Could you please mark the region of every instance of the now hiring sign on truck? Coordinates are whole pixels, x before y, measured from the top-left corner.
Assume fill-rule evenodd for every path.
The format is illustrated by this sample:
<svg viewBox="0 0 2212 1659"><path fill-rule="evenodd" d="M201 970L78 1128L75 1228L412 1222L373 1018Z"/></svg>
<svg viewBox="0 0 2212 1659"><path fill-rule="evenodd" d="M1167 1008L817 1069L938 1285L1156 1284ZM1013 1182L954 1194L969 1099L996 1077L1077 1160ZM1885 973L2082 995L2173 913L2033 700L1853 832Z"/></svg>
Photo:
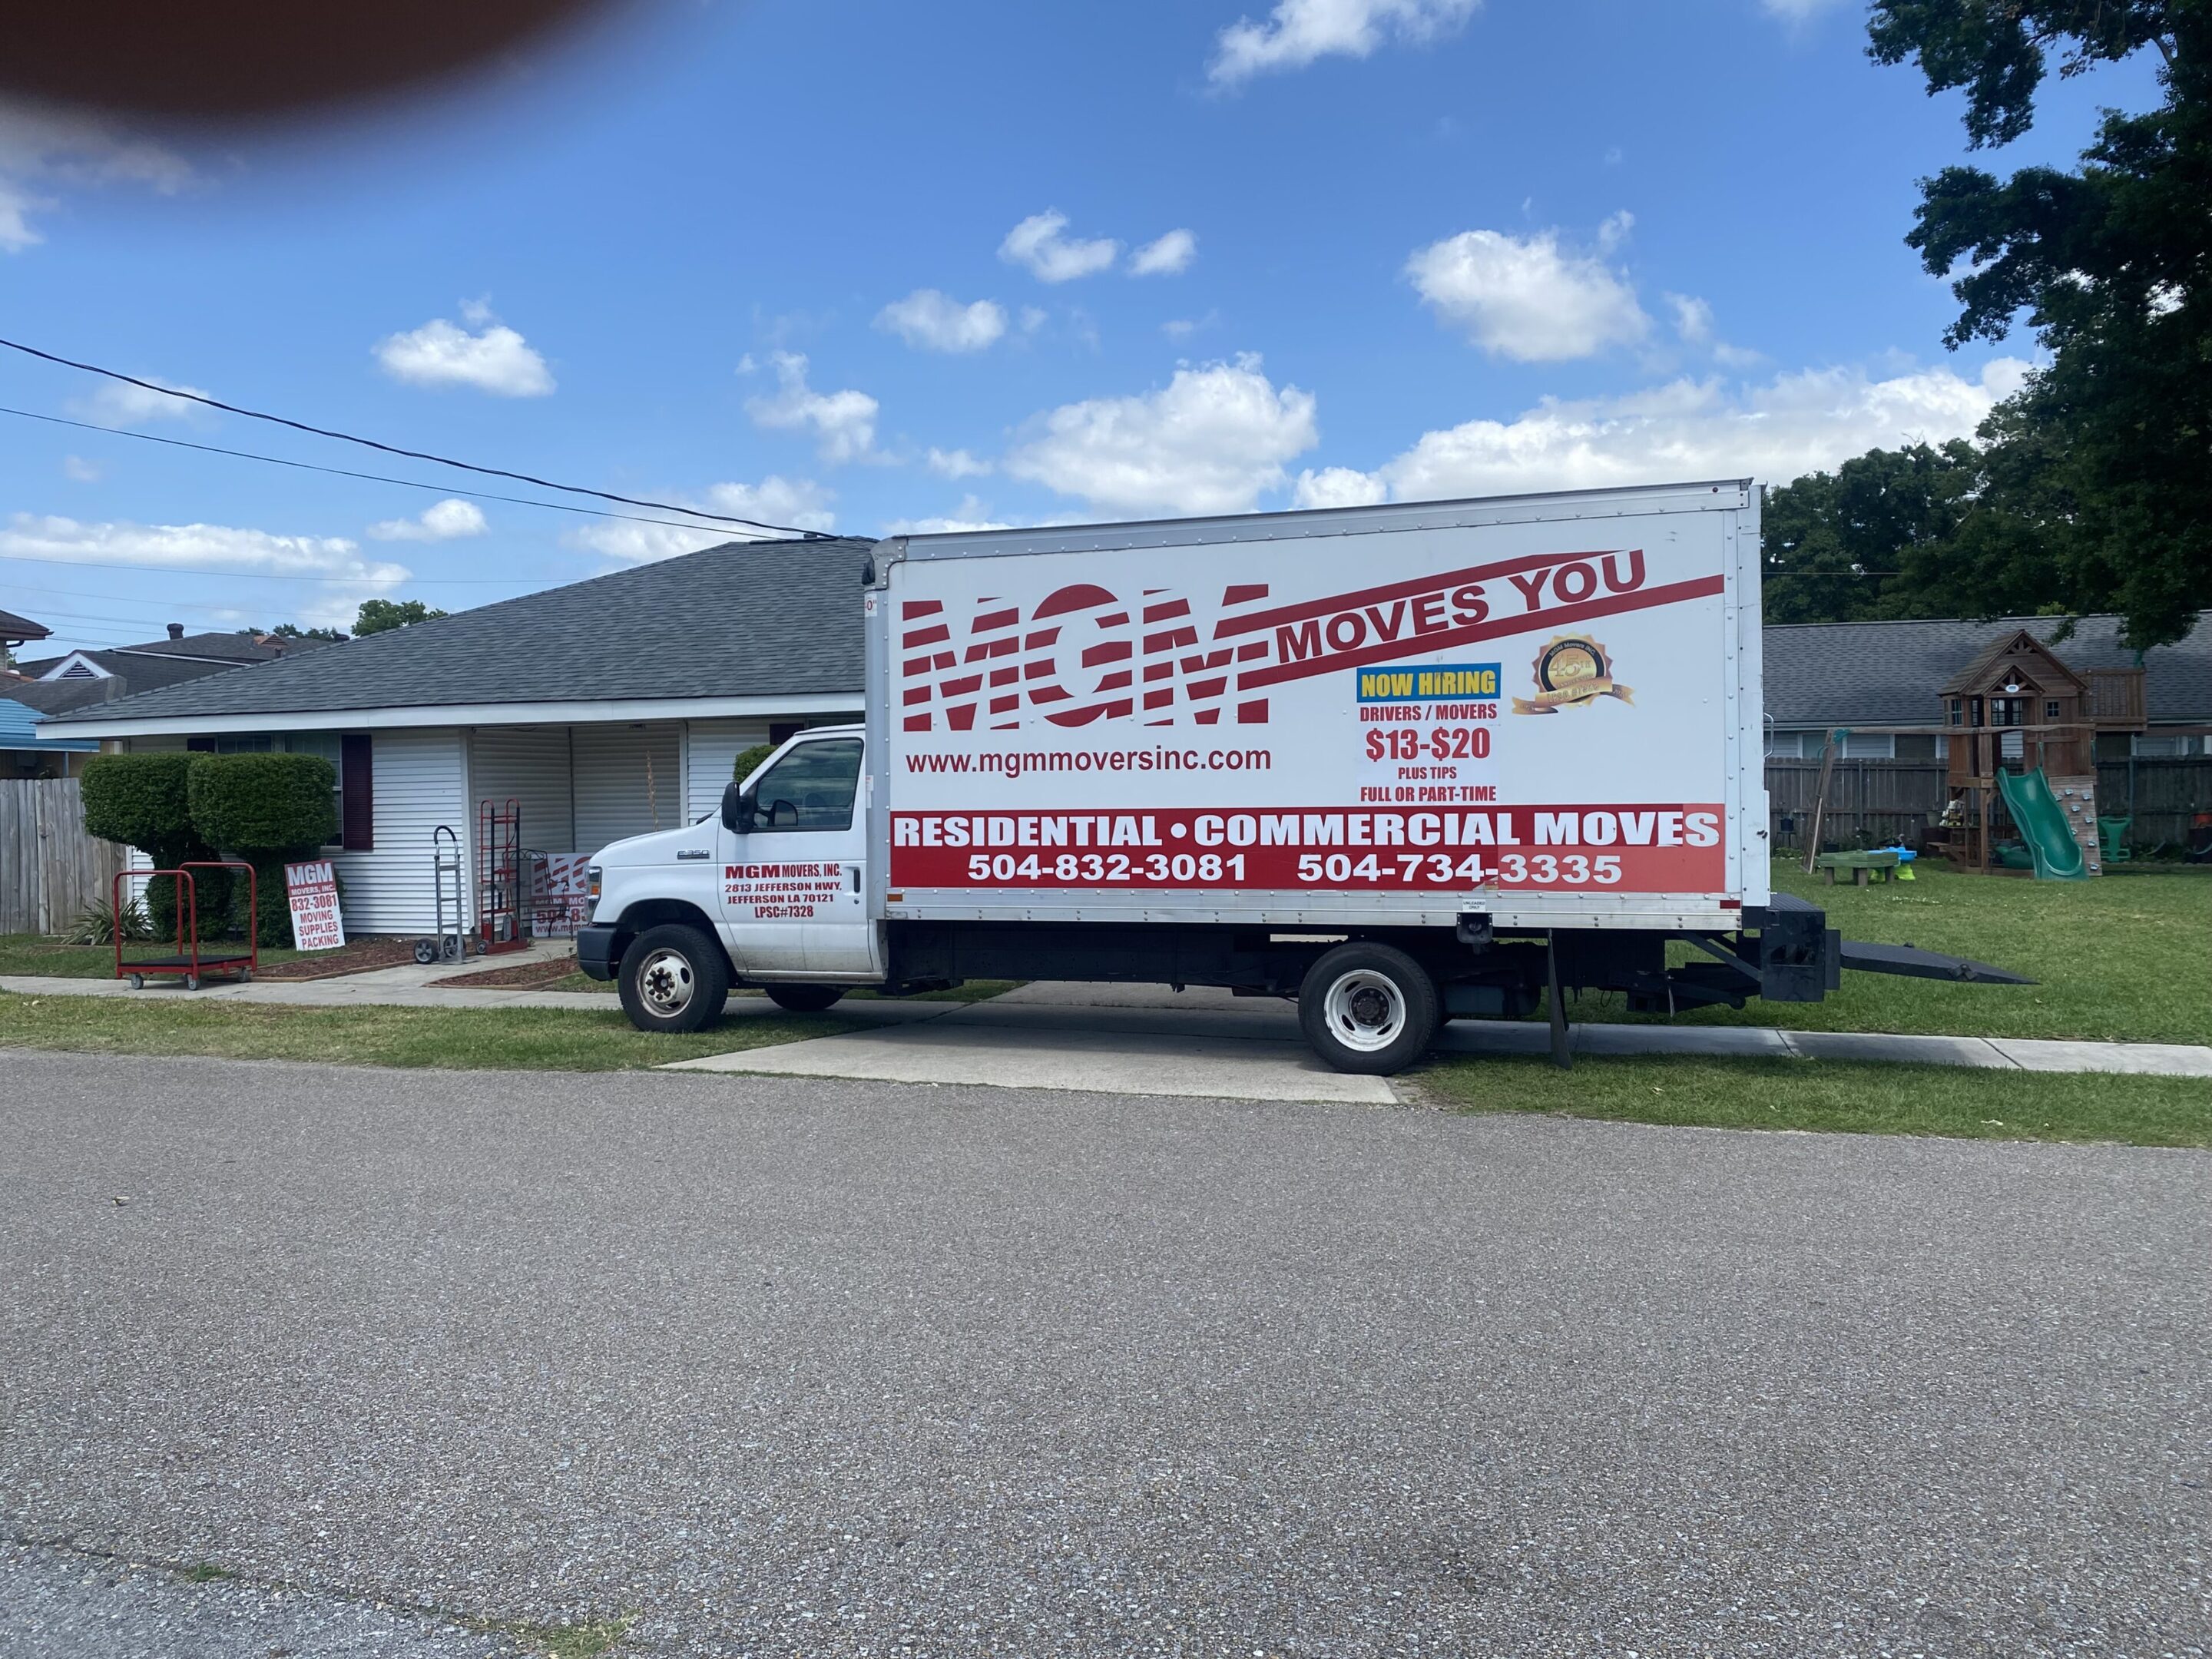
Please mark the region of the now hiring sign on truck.
<svg viewBox="0 0 2212 1659"><path fill-rule="evenodd" d="M1765 902L1765 802L1758 737L1757 501L1732 483L1574 498L1568 512L1534 498L1082 532L915 538L890 555L868 602L881 695L870 697L889 848L889 914L965 913L963 899L990 896L995 912L1286 921L1359 911L1414 919L1470 910L1556 925L1727 923L1744 902Z"/></svg>

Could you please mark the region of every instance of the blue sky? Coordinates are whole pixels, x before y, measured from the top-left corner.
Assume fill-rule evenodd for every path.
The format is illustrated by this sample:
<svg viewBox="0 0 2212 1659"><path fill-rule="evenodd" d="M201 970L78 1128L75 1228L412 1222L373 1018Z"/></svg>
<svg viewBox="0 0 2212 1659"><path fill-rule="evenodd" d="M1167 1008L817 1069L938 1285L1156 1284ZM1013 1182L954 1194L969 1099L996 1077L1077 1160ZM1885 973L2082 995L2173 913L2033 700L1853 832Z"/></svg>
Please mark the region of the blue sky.
<svg viewBox="0 0 2212 1659"><path fill-rule="evenodd" d="M1904 245L1919 177L1965 156L1957 101L1865 58L1862 9L1841 0L1139 0L1096 6L719 0L650 9L462 93L271 138L145 134L53 110L0 109L0 334L220 398L415 447L709 509L853 532L1225 511L1750 473L1777 483L1878 444L1967 434L2033 355L2027 337L1951 354L1939 342L1954 306ZM467 477L100 386L80 375L0 354L0 403L100 429L0 418L0 606L51 621L64 644L112 644L191 627L339 621L375 592L457 608L706 544L713 536L466 498ZM1987 165L2074 158L2102 105L2148 102L2148 68L2131 64L2050 88L2037 128ZM421 479L420 492L161 447L133 431Z"/></svg>

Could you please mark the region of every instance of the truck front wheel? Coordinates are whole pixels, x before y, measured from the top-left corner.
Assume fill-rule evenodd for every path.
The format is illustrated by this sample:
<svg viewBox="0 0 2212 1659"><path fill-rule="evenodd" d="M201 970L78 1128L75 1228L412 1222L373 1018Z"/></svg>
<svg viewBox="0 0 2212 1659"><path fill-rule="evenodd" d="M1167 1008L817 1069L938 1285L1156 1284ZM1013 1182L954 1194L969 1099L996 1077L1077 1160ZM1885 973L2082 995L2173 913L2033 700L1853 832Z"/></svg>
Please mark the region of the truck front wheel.
<svg viewBox="0 0 2212 1659"><path fill-rule="evenodd" d="M730 988L730 969L719 944L697 928L678 923L650 927L635 939L623 956L618 979L620 999L626 1014L638 1030L654 1032L692 1032L708 1028L720 1018Z"/></svg>
<svg viewBox="0 0 2212 1659"><path fill-rule="evenodd" d="M1410 955L1389 945L1353 941L1334 948L1317 960L1304 976L1298 998L1301 1026L1311 1048L1336 1071L1386 1076L1402 1070L1427 1049L1439 1025L1439 996L1431 975Z"/></svg>

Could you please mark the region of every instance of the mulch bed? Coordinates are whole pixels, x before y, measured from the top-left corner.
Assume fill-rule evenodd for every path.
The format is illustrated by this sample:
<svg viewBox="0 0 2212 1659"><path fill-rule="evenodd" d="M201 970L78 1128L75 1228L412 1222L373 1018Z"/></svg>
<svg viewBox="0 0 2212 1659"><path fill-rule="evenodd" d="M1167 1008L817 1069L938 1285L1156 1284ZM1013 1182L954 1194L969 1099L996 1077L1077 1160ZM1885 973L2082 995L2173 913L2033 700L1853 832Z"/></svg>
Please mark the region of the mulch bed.
<svg viewBox="0 0 2212 1659"><path fill-rule="evenodd" d="M555 982L578 971L574 955L543 961L537 961L483 969L438 979L429 982L441 988L487 989L503 988L530 988Z"/></svg>
<svg viewBox="0 0 2212 1659"><path fill-rule="evenodd" d="M368 937L352 940L339 949L264 965L255 970L257 981L299 981L319 980L411 963L414 960L412 939Z"/></svg>

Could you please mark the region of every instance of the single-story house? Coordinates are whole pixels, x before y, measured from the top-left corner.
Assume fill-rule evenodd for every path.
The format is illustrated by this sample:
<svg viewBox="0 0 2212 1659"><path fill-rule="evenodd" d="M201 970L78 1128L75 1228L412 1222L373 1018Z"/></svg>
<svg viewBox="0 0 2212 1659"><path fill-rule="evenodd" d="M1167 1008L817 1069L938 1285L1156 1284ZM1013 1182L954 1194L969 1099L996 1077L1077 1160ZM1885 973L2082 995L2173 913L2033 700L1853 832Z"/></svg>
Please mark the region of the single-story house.
<svg viewBox="0 0 2212 1659"><path fill-rule="evenodd" d="M2058 620L2049 617L1875 622L1769 626L1763 632L1768 758L1818 758L1831 730L1852 727L1841 752L1851 759L1936 760L1946 757L1948 716L1942 690L1984 653L2025 629L2090 685L2096 709L2097 759L2170 758L2212 755L2212 611L2185 640L2138 653L2121 642L2121 618L2105 615L2079 618L2069 638L2055 639Z"/></svg>
<svg viewBox="0 0 2212 1659"><path fill-rule="evenodd" d="M79 775L85 758L100 751L100 744L92 739L63 739L47 737L37 728L43 713L9 696L0 695L0 781L14 778L56 778ZM8 688L1 682L0 693Z"/></svg>
<svg viewBox="0 0 2212 1659"><path fill-rule="evenodd" d="M472 899L482 804L518 805L521 848L544 853L591 853L615 839L694 821L716 807L738 753L808 725L858 719L863 680L860 587L870 540L818 539L730 544L356 640L69 711L46 723L49 736L98 740L112 750L286 750L327 756L338 775L340 842L330 850L343 887L348 928L362 933L425 933L434 927L433 835L441 825L452 828L465 853Z"/></svg>

